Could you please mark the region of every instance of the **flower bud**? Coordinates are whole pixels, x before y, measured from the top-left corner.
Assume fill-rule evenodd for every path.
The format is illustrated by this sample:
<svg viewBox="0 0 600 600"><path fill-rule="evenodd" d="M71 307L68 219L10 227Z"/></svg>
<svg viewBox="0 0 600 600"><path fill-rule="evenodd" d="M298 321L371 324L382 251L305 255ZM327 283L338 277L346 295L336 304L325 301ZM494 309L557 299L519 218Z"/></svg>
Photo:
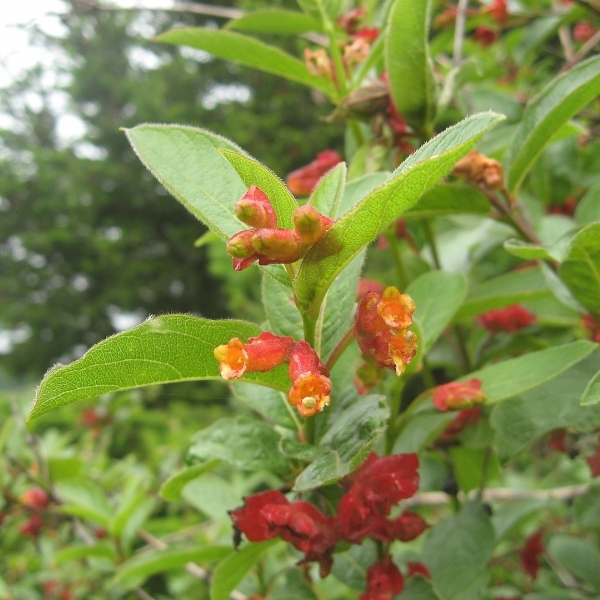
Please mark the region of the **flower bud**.
<svg viewBox="0 0 600 600"><path fill-rule="evenodd" d="M434 389L432 401L436 408L441 411L460 410L473 407L483 403L486 399L486 395L481 388L482 381L474 378L464 382L455 382L439 386Z"/></svg>
<svg viewBox="0 0 600 600"><path fill-rule="evenodd" d="M321 214L311 205L305 205L300 207L294 212L293 217L294 228L302 243L307 246L311 246L317 242L320 238L333 224L333 220Z"/></svg>
<svg viewBox="0 0 600 600"><path fill-rule="evenodd" d="M239 232L234 235L228 240L226 248L227 249L227 253L235 259L244 259L249 258L256 254L253 244L254 237L257 231L256 229L247 229Z"/></svg>
<svg viewBox="0 0 600 600"><path fill-rule="evenodd" d="M20 496L20 502L26 507L33 510L40 510L46 508L50 503L50 499L47 492L43 489L39 487L34 487L29 489Z"/></svg>
<svg viewBox="0 0 600 600"><path fill-rule="evenodd" d="M252 185L241 199L235 204L235 213L238 219L250 227L259 228L275 228L277 224L277 216L273 207L269 199L261 189L254 185Z"/></svg>
<svg viewBox="0 0 600 600"><path fill-rule="evenodd" d="M321 177L328 171L342 161L341 157L336 151L328 149L317 154L317 158L307 165L288 174L286 181L286 185L293 194L297 196L307 196L311 193Z"/></svg>
<svg viewBox="0 0 600 600"><path fill-rule="evenodd" d="M300 239L296 232L291 230L280 228L273 229L269 228L256 229L253 239L253 246L254 250L259 256L259 264L268 264L272 262L285 263L295 262L302 257L302 252Z"/></svg>

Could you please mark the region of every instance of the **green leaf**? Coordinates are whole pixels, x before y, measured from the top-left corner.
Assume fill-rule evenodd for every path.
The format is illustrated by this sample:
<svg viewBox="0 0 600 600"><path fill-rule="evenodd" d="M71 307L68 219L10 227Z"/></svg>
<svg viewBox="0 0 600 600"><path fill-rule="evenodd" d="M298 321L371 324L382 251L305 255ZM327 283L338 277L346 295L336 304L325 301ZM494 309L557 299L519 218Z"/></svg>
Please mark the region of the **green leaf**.
<svg viewBox="0 0 600 600"><path fill-rule="evenodd" d="M416 303L416 310L413 317L419 322L423 332L423 338L418 341L424 353L428 351L451 321L455 313L461 305L466 295L467 285L465 277L461 274L438 271L432 271L422 275L411 283L406 291Z"/></svg>
<svg viewBox="0 0 600 600"><path fill-rule="evenodd" d="M295 304L292 290L270 277L265 275L262 279L261 294L266 316L269 324L268 330L278 335L293 337L296 341L303 338L303 326L302 317Z"/></svg>
<svg viewBox="0 0 600 600"><path fill-rule="evenodd" d="M404 212L418 201L420 196L450 170L457 160L464 156L487 131L504 117L492 113L486 113L473 116L448 129L422 146L398 167L387 182L373 191L356 206L340 218L309 251L302 263L294 286L300 309L316 315L325 293L335 278L351 260Z"/></svg>
<svg viewBox="0 0 600 600"><path fill-rule="evenodd" d="M397 600L440 600L440 596L436 592L432 583L422 577L414 576L405 581L405 585L401 594L397 596Z"/></svg>
<svg viewBox="0 0 600 600"><path fill-rule="evenodd" d="M588 383L582 395L580 405L585 406L594 405L600 403L600 372L597 372Z"/></svg>
<svg viewBox="0 0 600 600"><path fill-rule="evenodd" d="M558 428L569 427L582 432L586 432L600 425L600 407L596 406L580 407L580 398L589 380L597 373L600 351L596 344L596 350L585 359L574 364L567 370L536 388L495 405L491 411L490 423L495 432L496 446L501 460L506 461L523 448L542 436ZM570 356L568 352L565 356L565 363Z"/></svg>
<svg viewBox="0 0 600 600"><path fill-rule="evenodd" d="M231 554L216 567L214 571L210 589L210 596L211 600L228 600L231 593L249 571L260 559L264 553L276 544L281 541L277 539L255 543L251 543L240 550Z"/></svg>
<svg viewBox="0 0 600 600"><path fill-rule="evenodd" d="M411 0L396 0L388 18L385 36L385 66L389 79L391 97L401 115L418 131L430 132L436 105L436 87L429 50L428 39L432 0L422 0L418 2Z"/></svg>
<svg viewBox="0 0 600 600"><path fill-rule="evenodd" d="M342 0L297 0L298 4L303 11L317 21L321 22L323 18L322 11L330 20L335 21L336 18L341 10Z"/></svg>
<svg viewBox="0 0 600 600"><path fill-rule="evenodd" d="M447 449L453 464L453 473L460 490L466 493L472 490L479 488L484 478L484 473L487 480L492 480L499 475L500 471L497 456L490 448L473 448L460 445L451 447Z"/></svg>
<svg viewBox="0 0 600 600"><path fill-rule="evenodd" d="M352 405L338 418L322 437L319 443L328 449L327 453L310 465L300 474L295 483L294 490L299 491L305 491L333 483L356 469L364 459L380 435L384 432L389 413L383 397L370 395L361 398L359 402Z"/></svg>
<svg viewBox="0 0 600 600"><path fill-rule="evenodd" d="M269 169L259 162L240 153L222 149L220 152L234 168L246 186L256 185L268 196L277 214L277 227L291 229L293 228L292 216L298 205L294 197L279 177Z"/></svg>
<svg viewBox="0 0 600 600"><path fill-rule="evenodd" d="M584 359L597 348L597 344L584 340L579 341L534 352L477 370L462 378L464 380L474 378L480 379L483 383L482 387L487 396L486 404L493 404L536 388L553 379L571 367Z"/></svg>
<svg viewBox="0 0 600 600"><path fill-rule="evenodd" d="M487 580L486 564L491 557L494 546L494 531L488 515L480 504L471 503L464 506L459 514L453 515L441 521L428 531L425 538L423 552L432 575L432 581L442 600L475 600L479 598L481 589Z"/></svg>
<svg viewBox="0 0 600 600"><path fill-rule="evenodd" d="M62 481L56 483L56 491L63 504L60 509L68 514L74 514L95 522L106 527L108 527L113 511L106 497L104 490L93 480L81 478Z"/></svg>
<svg viewBox="0 0 600 600"><path fill-rule="evenodd" d="M496 540L500 541L514 530L518 526L532 515L546 508L547 504L546 500L542 499L523 499L504 503L494 508L494 512L491 519L496 533Z"/></svg>
<svg viewBox="0 0 600 600"><path fill-rule="evenodd" d="M170 501L174 501L178 499L184 487L191 481L210 471L215 468L220 464L220 460L211 460L201 464L195 465L186 468L169 477L162 485L159 492L163 499Z"/></svg>
<svg viewBox="0 0 600 600"><path fill-rule="evenodd" d="M571 241L566 256L559 269L559 275L570 290L577 301L591 311L600 312L600 221L589 225L581 230Z"/></svg>
<svg viewBox="0 0 600 600"><path fill-rule="evenodd" d="M239 400L261 415L266 419L275 425L296 431L300 428L300 418L296 409L289 404L286 393L256 385L240 383L232 387L233 395Z"/></svg>
<svg viewBox="0 0 600 600"><path fill-rule="evenodd" d="M232 320L214 321L183 315L166 315L149 320L138 326L110 337L94 346L81 358L67 366L57 365L46 374L37 391L37 397L29 415L30 419L75 401L100 395L153 384L210 379L221 380L217 362L213 355L214 348L227 342L234 336L244 340L260 334L261 330L254 324ZM242 379L286 391L290 385L286 368L280 367L267 373L250 373Z"/></svg>
<svg viewBox="0 0 600 600"><path fill-rule="evenodd" d="M154 504L154 500L149 498L145 484L140 480L133 479L128 481L128 485L123 493L119 498L118 505L112 515L109 525L109 529L115 537L130 537L133 523L141 525L149 515ZM140 527L135 527L136 531Z"/></svg>
<svg viewBox="0 0 600 600"><path fill-rule="evenodd" d="M505 155L504 164L508 190L513 194L517 192L525 176L545 147L553 138L557 130L575 114L600 95L600 55L581 63L562 75L554 79L528 104L518 127Z"/></svg>
<svg viewBox="0 0 600 600"><path fill-rule="evenodd" d="M290 35L299 34L312 31L319 32L323 29L320 22L301 12L276 9L267 9L265 10L258 10L228 22L225 27L230 30L247 31L262 33Z"/></svg>
<svg viewBox="0 0 600 600"><path fill-rule="evenodd" d="M509 253L525 260L547 259L551 258L547 249L542 246L526 242L516 239L511 239L504 242L503 246Z"/></svg>
<svg viewBox="0 0 600 600"><path fill-rule="evenodd" d="M202 50L207 52L218 58L279 76L320 90L330 97L335 96L335 90L331 82L321 78L310 75L304 63L280 49L253 38L230 31L189 27L183 27L168 31L158 36L157 41L186 46Z"/></svg>
<svg viewBox="0 0 600 600"><path fill-rule="evenodd" d="M551 539L548 545L548 552L556 559L573 575L600 592L600 571L597 569L600 564L600 552L597 547L582 540L564 535L555 535Z"/></svg>
<svg viewBox="0 0 600 600"><path fill-rule="evenodd" d="M80 476L82 473L84 462L82 459L74 457L49 457L47 461L48 467L49 477L54 482L61 480L65 480Z"/></svg>
<svg viewBox="0 0 600 600"><path fill-rule="evenodd" d="M270 425L255 419L238 417L220 419L207 428L200 431L193 436L189 454L193 458L203 461L214 459L219 459L229 463L241 469L250 471L264 469L279 473L287 473L289 469L288 461L277 452L281 437Z"/></svg>
<svg viewBox="0 0 600 600"><path fill-rule="evenodd" d="M345 163L341 162L322 177L313 191L310 197L308 204L312 205L319 212L324 215L335 219L344 191L347 170Z"/></svg>
<svg viewBox="0 0 600 600"><path fill-rule="evenodd" d="M577 222L582 225L587 225L591 223L600 221L600 184L597 184L589 188L589 189L579 201L575 210L574 217Z"/></svg>
<svg viewBox="0 0 600 600"><path fill-rule="evenodd" d="M488 215L490 211L489 202L480 191L472 187L460 184L447 184L437 186L424 194L418 203L404 213L403 217L407 219L430 219L435 217L459 214L471 214Z"/></svg>
<svg viewBox="0 0 600 600"><path fill-rule="evenodd" d="M404 453L418 453L438 438L438 437L451 422L455 418L455 414L437 412L419 412L411 415L405 426L403 426L395 442L393 449L393 454Z"/></svg>
<svg viewBox="0 0 600 600"><path fill-rule="evenodd" d="M184 567L188 562L201 563L208 563L220 560L233 553L231 548L227 546L210 546L206 547L183 548L169 548L161 550L154 550L134 557L124 562L117 571L116 581L127 589L139 586L144 581L152 575L170 570Z"/></svg>
<svg viewBox="0 0 600 600"><path fill-rule="evenodd" d="M331 574L347 586L360 590L364 590L366 583L366 573L369 567L379 558L375 541L367 537L360 545L352 545L349 550L342 552L336 552Z"/></svg>
<svg viewBox="0 0 600 600"><path fill-rule="evenodd" d="M243 504L243 500L241 492L235 489L231 483L216 475L209 473L188 483L182 491L182 498L209 518L225 525L229 528L232 524L228 512Z"/></svg>
<svg viewBox="0 0 600 600"><path fill-rule="evenodd" d="M243 152L240 148L226 139L201 129L185 126L144 124L125 131L128 139L141 161L169 192L195 216L223 239L227 239L245 227L234 215L234 204L245 194L246 188L231 165L216 149L223 148L236 152Z"/></svg>
<svg viewBox="0 0 600 600"><path fill-rule="evenodd" d="M118 557L116 550L110 543L106 542L91 545L83 544L71 545L56 552L54 556L54 560L57 565L70 561L91 557L99 557L106 558L112 561L116 561Z"/></svg>
<svg viewBox="0 0 600 600"><path fill-rule="evenodd" d="M486 311L551 295L543 275L538 268L504 274L477 285L468 290L466 299L462 307L457 311L454 320L459 321L471 318Z"/></svg>
<svg viewBox="0 0 600 600"><path fill-rule="evenodd" d="M375 172L359 177L348 182L345 187L343 196L337 211L336 217L343 215L355 206L362 199L376 188L384 184L391 174L388 172Z"/></svg>

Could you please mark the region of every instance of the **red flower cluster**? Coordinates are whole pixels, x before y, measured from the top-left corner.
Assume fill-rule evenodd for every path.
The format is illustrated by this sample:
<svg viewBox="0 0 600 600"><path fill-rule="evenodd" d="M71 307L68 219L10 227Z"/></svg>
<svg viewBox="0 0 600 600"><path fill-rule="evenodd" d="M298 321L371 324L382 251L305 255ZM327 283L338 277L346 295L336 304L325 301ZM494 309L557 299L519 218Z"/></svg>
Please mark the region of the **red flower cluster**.
<svg viewBox="0 0 600 600"><path fill-rule="evenodd" d="M323 234L333 224L333 220L319 213L314 207L307 205L297 208L293 216L294 229L277 228L277 215L268 197L254 184L236 204L235 211L237 217L252 228L241 231L230 238L227 244L227 252L232 256L234 269L238 271L246 269L256 261L261 265L293 263L303 257L310 248Z"/></svg>
<svg viewBox="0 0 600 600"><path fill-rule="evenodd" d="M491 310L479 316L476 321L490 333L507 332L513 332L524 328L536 322L536 316L528 310L521 306L516 304L502 309Z"/></svg>
<svg viewBox="0 0 600 600"><path fill-rule="evenodd" d="M355 473L343 480L342 484L347 491L340 500L337 517L324 516L312 503L304 501L289 502L281 492L275 491L262 492L247 498L243 507L230 512L235 527L251 541L260 541L276 537L286 540L305 555L303 562L318 561L323 578L329 573L332 562L332 553L335 545L343 539L359 544L364 538L369 537L390 543L395 540L408 541L415 539L429 526L418 514L406 511L394 519L388 519L392 506L416 493L419 483L417 455L413 454L380 457L372 452ZM369 590L376 589L374 574L373 584L367 575ZM403 580L393 563L389 568L395 571Z"/></svg>
<svg viewBox="0 0 600 600"><path fill-rule="evenodd" d="M532 580L535 580L540 566L539 555L543 553L545 549L543 545L541 532L537 532L529 537L526 541L524 546L521 551L520 558L522 567L526 573L530 576Z"/></svg>
<svg viewBox="0 0 600 600"><path fill-rule="evenodd" d="M354 331L360 350L380 368L386 367L395 371L397 375L401 375L416 353L417 336L408 329L412 324L412 315L416 307L411 297L406 294L401 294L396 287L388 287L381 293L370 291L365 294L360 301L356 313Z"/></svg>
<svg viewBox="0 0 600 600"><path fill-rule="evenodd" d="M335 150L327 149L317 154L316 159L307 165L288 174L286 178L286 185L293 194L297 196L308 196L313 190L322 176L342 161L341 157Z"/></svg>
<svg viewBox="0 0 600 600"><path fill-rule="evenodd" d="M250 338L246 344L238 338L233 338L226 344L218 346L212 353L219 362L219 368L222 378L229 380L240 378L247 372L266 372L283 363L289 363L289 373L292 384L288 394L288 400L298 411L301 416L309 417L323 410L330 402L331 384L329 372L312 347L305 341L295 342L292 337L278 336L269 332L263 332L259 336Z"/></svg>
<svg viewBox="0 0 600 600"><path fill-rule="evenodd" d="M391 556L387 555L369 567L366 574L367 584L367 589L364 593L360 595L359 600L390 600L402 591L404 583L403 578L398 568L392 561Z"/></svg>
<svg viewBox="0 0 600 600"><path fill-rule="evenodd" d="M432 401L437 409L444 412L454 410L460 410L469 408L483 403L486 398L486 394L481 390L482 382L474 378L464 382L453 382L439 386L434 389Z"/></svg>
<svg viewBox="0 0 600 600"><path fill-rule="evenodd" d="M581 21L574 26L573 32L573 36L576 41L581 42L586 42L593 37L596 32L596 28L588 21Z"/></svg>

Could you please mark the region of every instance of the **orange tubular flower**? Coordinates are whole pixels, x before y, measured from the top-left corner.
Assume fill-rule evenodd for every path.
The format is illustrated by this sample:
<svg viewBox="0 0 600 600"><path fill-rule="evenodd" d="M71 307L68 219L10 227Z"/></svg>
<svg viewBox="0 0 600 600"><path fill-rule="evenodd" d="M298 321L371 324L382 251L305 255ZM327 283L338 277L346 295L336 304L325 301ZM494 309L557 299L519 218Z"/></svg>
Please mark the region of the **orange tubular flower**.
<svg viewBox="0 0 600 600"><path fill-rule="evenodd" d="M218 346L214 351L214 356L219 362L219 368L222 378L229 380L240 378L247 372L266 372L287 361L295 341L290 337L277 336L269 332L263 332L259 336L250 338L246 344L237 338L233 338L225 345Z"/></svg>
<svg viewBox="0 0 600 600"><path fill-rule="evenodd" d="M377 305L377 311L387 326L391 329L406 329L412 325L412 315L417 307L411 297L407 294L401 294L397 288L390 286L384 290L380 300Z"/></svg>

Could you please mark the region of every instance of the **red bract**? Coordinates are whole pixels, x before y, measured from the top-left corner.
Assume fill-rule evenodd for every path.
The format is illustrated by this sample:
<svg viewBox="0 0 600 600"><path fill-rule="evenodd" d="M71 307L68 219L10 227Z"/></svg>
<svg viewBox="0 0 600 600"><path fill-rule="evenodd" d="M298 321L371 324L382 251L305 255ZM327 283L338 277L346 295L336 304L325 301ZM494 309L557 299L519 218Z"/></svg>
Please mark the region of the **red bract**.
<svg viewBox="0 0 600 600"><path fill-rule="evenodd" d="M293 346L295 342L292 338L275 335L269 332L263 332L259 336L250 338L246 344L237 338L233 338L225 345L218 346L213 352L215 357L219 362L219 369L222 377L229 380L242 377L247 372L266 372L288 360Z"/></svg>
<svg viewBox="0 0 600 600"><path fill-rule="evenodd" d="M407 565L408 571L407 576L408 578L416 575L420 575L427 579L431 579L431 574L429 570L423 563L417 562L408 562Z"/></svg>
<svg viewBox="0 0 600 600"><path fill-rule="evenodd" d="M328 149L317 154L317 158L312 162L307 165L288 174L286 181L287 186L292 193L297 196L307 196L311 193L322 176L328 171L342 161L341 157L336 151Z"/></svg>
<svg viewBox="0 0 600 600"><path fill-rule="evenodd" d="M490 5L482 11L487 13L496 21L501 24L504 24L508 18L508 11L507 6L505 0L493 0Z"/></svg>
<svg viewBox="0 0 600 600"><path fill-rule="evenodd" d="M27 521L20 526L19 530L22 534L34 537L38 535L44 524L42 519L40 515L35 513L29 517Z"/></svg>
<svg viewBox="0 0 600 600"><path fill-rule="evenodd" d="M454 419L446 428L438 438L442 441L449 440L467 428L475 425L482 415L482 410L478 407L469 409L461 410Z"/></svg>
<svg viewBox="0 0 600 600"><path fill-rule="evenodd" d="M367 589L364 593L360 595L359 600L390 600L402 591L404 582L403 578L398 568L392 561L390 556L388 554L368 568L366 576L367 584Z"/></svg>
<svg viewBox="0 0 600 600"><path fill-rule="evenodd" d="M439 386L434 389L432 401L436 408L441 411L458 410L469 408L480 404L484 402L486 398L486 394L481 389L482 382L477 379L471 379L464 382L455 382Z"/></svg>
<svg viewBox="0 0 600 600"><path fill-rule="evenodd" d="M35 487L29 489L20 496L20 502L29 509L36 510L40 510L46 508L50 503L50 499L47 492L43 489L39 487Z"/></svg>
<svg viewBox="0 0 600 600"><path fill-rule="evenodd" d="M371 44L376 40L379 34L380 29L376 27L369 28L365 27L360 29L355 33L353 37L356 38L362 39Z"/></svg>
<svg viewBox="0 0 600 600"><path fill-rule="evenodd" d="M381 519L377 526L376 530L370 535L375 538L390 543L395 540L403 542L408 542L413 540L420 536L429 526L421 516L411 511L405 511L394 519Z"/></svg>
<svg viewBox="0 0 600 600"><path fill-rule="evenodd" d="M535 580L540 566L539 557L545 550L543 545L541 532L537 532L529 537L526 541L520 555L521 563L522 567L526 573L530 576L532 580Z"/></svg>
<svg viewBox="0 0 600 600"><path fill-rule="evenodd" d="M331 565L331 551L340 538L336 531L334 518L325 516L311 503L302 501L290 503L284 495L277 491L267 491L248 497L245 502L245 507L231 511L230 515L234 524L251 541L261 541L276 537L280 537L305 554L305 561L316 561L320 563L323 577L328 573Z"/></svg>
<svg viewBox="0 0 600 600"><path fill-rule="evenodd" d="M576 24L573 30L573 36L576 41L583 42L587 42L591 38L592 38L596 31L596 28L590 23L586 21L583 21Z"/></svg>
<svg viewBox="0 0 600 600"><path fill-rule="evenodd" d="M505 308L488 311L477 318L477 322L490 333L507 332L513 332L524 328L536 322L536 316L532 313L520 305L512 305Z"/></svg>
<svg viewBox="0 0 600 600"><path fill-rule="evenodd" d="M483 47L486 47L494 44L498 39L498 33L492 29L488 27L482 26L478 26L475 30L473 37L473 39Z"/></svg>
<svg viewBox="0 0 600 600"><path fill-rule="evenodd" d="M566 454L568 451L566 443L567 432L565 428L561 428L551 432L549 440L549 447L555 450Z"/></svg>
<svg viewBox="0 0 600 600"><path fill-rule="evenodd" d="M356 472L343 482L348 491L341 499L338 506L338 520L340 531L349 542L358 543L377 529L380 523L381 517L389 515L391 507L403 499L413 496L417 491L419 482L418 467L418 458L416 454L393 455L381 457L372 452Z"/></svg>
<svg viewBox="0 0 600 600"><path fill-rule="evenodd" d="M352 10L345 14L340 16L337 20L338 25L342 28L349 34L354 34L366 16L366 10L362 8L358 8Z"/></svg>

